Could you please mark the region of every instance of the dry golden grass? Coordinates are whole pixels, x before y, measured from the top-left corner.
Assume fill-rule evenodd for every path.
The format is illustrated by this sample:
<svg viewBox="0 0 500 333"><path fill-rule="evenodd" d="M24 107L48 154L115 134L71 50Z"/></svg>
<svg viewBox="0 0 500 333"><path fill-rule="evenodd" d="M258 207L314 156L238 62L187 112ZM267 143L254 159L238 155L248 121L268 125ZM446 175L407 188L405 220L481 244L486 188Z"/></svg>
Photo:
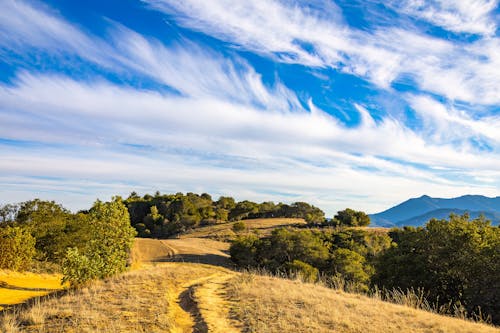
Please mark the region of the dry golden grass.
<svg viewBox="0 0 500 333"><path fill-rule="evenodd" d="M484 333L500 331L494 327L439 315L403 306L381 301L361 295L348 293L302 282L249 274L243 274L230 281L229 294L233 301L233 314L244 323L244 332L257 332L261 333L282 332L313 332L317 333L328 332L362 333L371 332L375 333L398 332L451 332L479 332Z"/></svg>
<svg viewBox="0 0 500 333"><path fill-rule="evenodd" d="M0 331L5 332L129 332L193 332L193 321L192 314L181 308L180 299L182 292L205 281L217 276L224 277L226 270L213 266L184 263L165 263L157 265L145 265L139 269L108 280L94 282L91 286L77 290L71 290L64 296L34 303L33 305L16 313L8 312L0 317ZM192 288L196 294L196 288Z"/></svg>
<svg viewBox="0 0 500 333"><path fill-rule="evenodd" d="M165 261L172 257L175 253L175 250L159 240L147 238L135 238L133 246L131 252L131 258L133 263L135 264L143 262L160 262Z"/></svg>
<svg viewBox="0 0 500 333"><path fill-rule="evenodd" d="M180 235L180 238L209 238L222 241L227 241L235 238L237 234L232 229L235 222L227 222L229 223L224 223L206 226L197 228L182 235ZM245 224L247 229L246 232L253 232L257 231L260 235L265 236L270 234L272 230L276 228L298 224L306 224L305 220L298 218L268 218L264 219L254 219L244 220L240 221Z"/></svg>
<svg viewBox="0 0 500 333"><path fill-rule="evenodd" d="M50 274L24 273L5 270L0 270L0 310L5 306L22 303L32 298L49 294L51 292L63 289L61 282L62 275L58 274Z"/></svg>

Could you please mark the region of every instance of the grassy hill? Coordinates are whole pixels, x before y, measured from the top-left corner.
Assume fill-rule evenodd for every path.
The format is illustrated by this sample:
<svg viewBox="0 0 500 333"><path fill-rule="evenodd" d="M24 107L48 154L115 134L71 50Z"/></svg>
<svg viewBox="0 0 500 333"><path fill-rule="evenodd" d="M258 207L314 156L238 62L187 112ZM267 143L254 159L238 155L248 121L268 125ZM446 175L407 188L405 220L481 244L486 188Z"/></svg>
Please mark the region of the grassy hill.
<svg viewBox="0 0 500 333"><path fill-rule="evenodd" d="M239 221L244 223L245 227L244 232L256 232L263 236L269 235L273 229L281 227L306 224L305 220L300 218L267 218L263 219L251 219ZM233 231L233 225L239 222L228 222L219 224L204 226L189 231L178 236L181 238L208 238L223 241L231 240L235 237L237 233Z"/></svg>
<svg viewBox="0 0 500 333"><path fill-rule="evenodd" d="M168 240L138 239L132 253L135 260L134 271L102 281L95 282L85 288L67 291L64 295L33 302L28 306L5 312L0 318L0 331L5 332L222 332L441 332L500 332L497 328L454 318L446 317L356 294L351 294L308 283L233 271L219 265L228 266L227 243L204 238L183 238ZM164 262L171 259L190 262ZM212 264L201 264L200 258Z"/></svg>

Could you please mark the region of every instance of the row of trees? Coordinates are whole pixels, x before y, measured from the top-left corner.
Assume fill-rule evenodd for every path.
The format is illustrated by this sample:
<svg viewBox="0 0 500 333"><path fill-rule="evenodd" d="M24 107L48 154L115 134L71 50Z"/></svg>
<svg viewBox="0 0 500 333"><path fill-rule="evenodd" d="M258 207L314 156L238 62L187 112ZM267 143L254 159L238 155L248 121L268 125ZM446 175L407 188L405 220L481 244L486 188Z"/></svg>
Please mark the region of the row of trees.
<svg viewBox="0 0 500 333"><path fill-rule="evenodd" d="M481 218L470 221L468 215L460 216L452 215L449 220L430 220L425 227L415 228L393 229L388 234L351 228L321 229L275 229L270 237L260 238L254 235L245 235L234 241L230 249L231 258L240 267L256 267L293 275L299 275L308 280L315 280L320 275L339 277L348 282L352 288L361 291L378 288L389 290L423 290L428 300L433 304L450 309L463 307L468 314L490 315L493 323L500 324L500 228L491 226L489 222ZM337 215L344 215L344 211Z"/></svg>
<svg viewBox="0 0 500 333"><path fill-rule="evenodd" d="M281 203L276 204L272 202L255 203L247 200L236 202L234 198L222 196L215 200L208 194L182 193L161 195L157 193L153 196L148 194L142 197L133 192L124 202L128 209L131 219L131 223L136 229L140 237L167 237L201 225L248 219L281 217L292 218L303 218L309 223L325 223L325 217L324 212L318 208L305 202L297 202L289 205Z"/></svg>
<svg viewBox="0 0 500 333"><path fill-rule="evenodd" d="M136 231L131 226L128 211L121 198L117 197L110 202L97 201L90 210L73 214L59 205L52 201L32 200L16 205L7 205L0 208L0 268L19 270L28 268L34 260L40 263L50 264L61 269L64 275L64 281L68 281L74 284L80 284L92 279L107 277L125 270L130 251Z"/></svg>

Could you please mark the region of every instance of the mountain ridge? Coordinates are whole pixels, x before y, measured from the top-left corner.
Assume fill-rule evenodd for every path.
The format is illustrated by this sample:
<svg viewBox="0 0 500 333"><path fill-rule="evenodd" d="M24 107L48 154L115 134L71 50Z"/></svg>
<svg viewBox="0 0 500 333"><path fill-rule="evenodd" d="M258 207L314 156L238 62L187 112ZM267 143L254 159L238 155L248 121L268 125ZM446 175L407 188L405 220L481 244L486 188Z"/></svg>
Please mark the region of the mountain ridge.
<svg viewBox="0 0 500 333"><path fill-rule="evenodd" d="M417 198L412 198L386 210L375 214L371 214L370 217L374 226L381 226L386 227L412 225L413 226L422 226L432 218L447 218L451 213L460 214L468 213L473 219L482 214L494 224L500 224L500 196L494 197L488 197L480 195L468 195L452 198L434 198L427 195L423 195Z"/></svg>

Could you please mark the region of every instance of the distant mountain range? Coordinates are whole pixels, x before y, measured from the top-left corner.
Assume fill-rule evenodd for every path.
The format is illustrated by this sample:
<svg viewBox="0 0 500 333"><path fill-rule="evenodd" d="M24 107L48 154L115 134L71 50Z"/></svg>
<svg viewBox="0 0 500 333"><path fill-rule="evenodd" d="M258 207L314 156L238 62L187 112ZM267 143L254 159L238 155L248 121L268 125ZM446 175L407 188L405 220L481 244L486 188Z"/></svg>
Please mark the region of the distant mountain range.
<svg viewBox="0 0 500 333"><path fill-rule="evenodd" d="M433 198L425 195L418 198L413 198L380 213L370 215L372 225L385 227L400 226L422 226L432 218L448 218L451 213L462 215L462 214L467 213L473 218L477 217L482 214L495 225L500 224L500 197L491 198L478 195L467 195L451 199Z"/></svg>

